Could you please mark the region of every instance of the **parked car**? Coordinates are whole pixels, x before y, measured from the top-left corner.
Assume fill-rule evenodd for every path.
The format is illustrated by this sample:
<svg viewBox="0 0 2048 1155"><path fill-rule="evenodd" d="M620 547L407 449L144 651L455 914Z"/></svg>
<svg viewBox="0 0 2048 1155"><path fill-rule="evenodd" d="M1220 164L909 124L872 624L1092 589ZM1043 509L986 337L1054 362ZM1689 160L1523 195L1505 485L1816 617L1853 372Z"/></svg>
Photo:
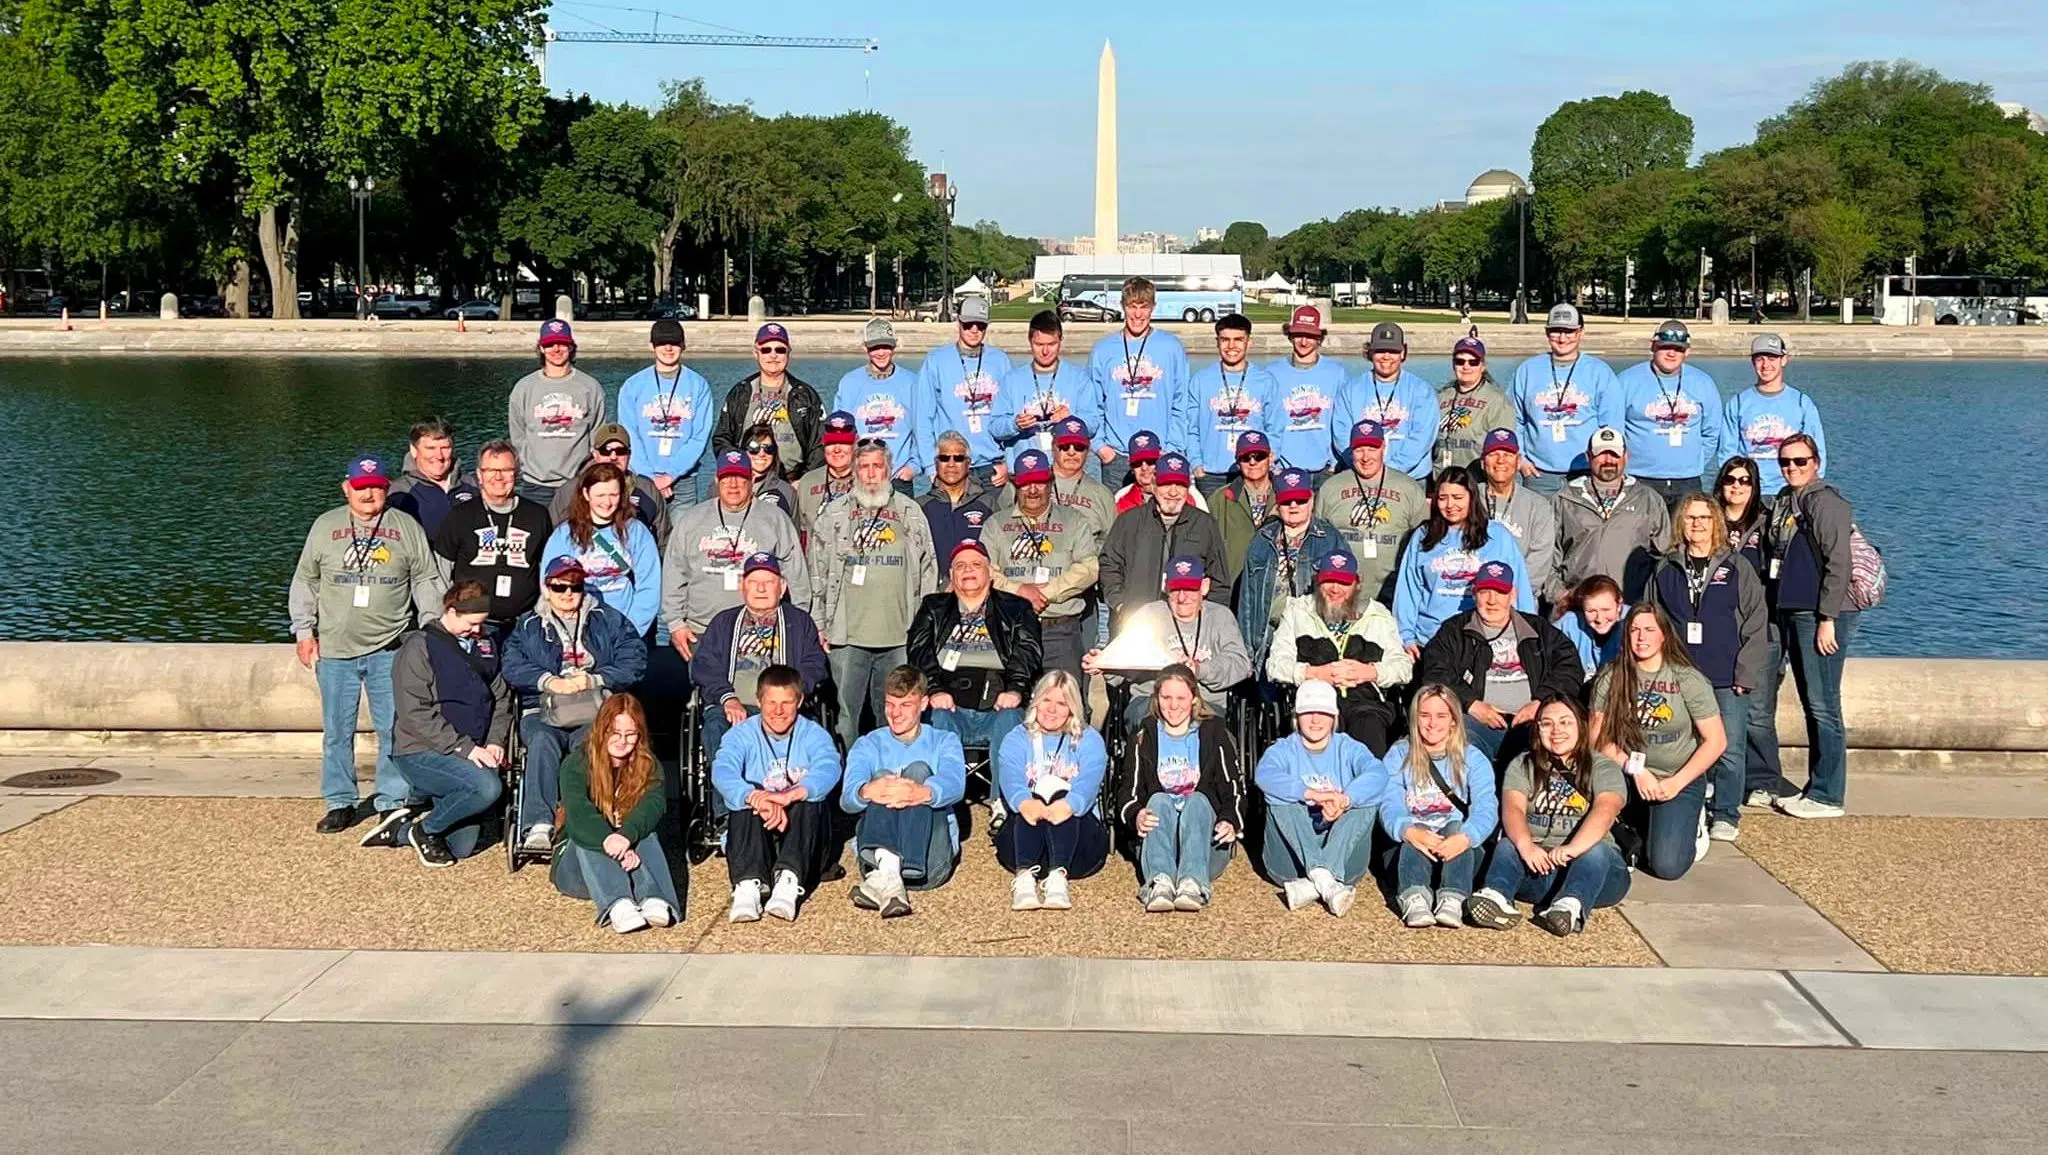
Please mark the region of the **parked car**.
<svg viewBox="0 0 2048 1155"><path fill-rule="evenodd" d="M1075 299L1060 301L1055 312L1063 322L1085 321L1116 322L1123 320L1121 311L1109 306L1085 299Z"/></svg>
<svg viewBox="0 0 2048 1155"><path fill-rule="evenodd" d="M457 319L495 321L500 320L500 307L497 302L478 299L462 303L445 311L444 316L451 320Z"/></svg>
<svg viewBox="0 0 2048 1155"><path fill-rule="evenodd" d="M386 319L421 319L431 314L434 306L433 298L422 296L409 296L394 294L383 294L374 299L371 310L376 317Z"/></svg>
<svg viewBox="0 0 2048 1155"><path fill-rule="evenodd" d="M331 299L325 291L315 288L303 288L296 292L300 317L324 317L330 314L333 307Z"/></svg>
<svg viewBox="0 0 2048 1155"><path fill-rule="evenodd" d="M59 316L69 304L66 297L60 294L52 294L43 302L43 313L48 316Z"/></svg>
<svg viewBox="0 0 2048 1155"><path fill-rule="evenodd" d="M225 299L219 295L200 295L191 298L189 302L180 305L183 315L191 317L222 317L226 315Z"/></svg>
<svg viewBox="0 0 2048 1155"><path fill-rule="evenodd" d="M642 313L641 319L654 320L664 319L693 320L697 316L695 306L672 298L664 298L650 304Z"/></svg>

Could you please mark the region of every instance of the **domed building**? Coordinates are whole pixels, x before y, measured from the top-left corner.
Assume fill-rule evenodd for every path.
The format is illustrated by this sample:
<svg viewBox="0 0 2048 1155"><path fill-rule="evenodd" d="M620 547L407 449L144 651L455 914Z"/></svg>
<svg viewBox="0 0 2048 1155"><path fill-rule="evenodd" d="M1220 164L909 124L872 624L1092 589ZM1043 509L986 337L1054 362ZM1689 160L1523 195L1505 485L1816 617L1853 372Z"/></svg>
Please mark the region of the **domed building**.
<svg viewBox="0 0 2048 1155"><path fill-rule="evenodd" d="M1475 205L1510 198L1526 188L1524 180L1513 172L1502 169L1492 169L1475 178L1468 187L1464 200L1466 205Z"/></svg>

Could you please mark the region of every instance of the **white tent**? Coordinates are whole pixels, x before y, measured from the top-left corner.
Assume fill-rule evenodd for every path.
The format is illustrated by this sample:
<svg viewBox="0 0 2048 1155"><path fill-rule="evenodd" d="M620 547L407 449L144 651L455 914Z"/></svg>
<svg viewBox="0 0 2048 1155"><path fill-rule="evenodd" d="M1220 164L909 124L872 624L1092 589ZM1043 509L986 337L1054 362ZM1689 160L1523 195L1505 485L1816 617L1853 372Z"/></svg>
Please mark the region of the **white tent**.
<svg viewBox="0 0 2048 1155"><path fill-rule="evenodd" d="M1296 287L1283 276L1276 271L1264 279L1247 286L1248 290L1255 292L1296 292Z"/></svg>
<svg viewBox="0 0 2048 1155"><path fill-rule="evenodd" d="M977 275L970 275L969 279L953 290L953 296L957 298L969 296L980 296L985 298L990 296L990 288Z"/></svg>

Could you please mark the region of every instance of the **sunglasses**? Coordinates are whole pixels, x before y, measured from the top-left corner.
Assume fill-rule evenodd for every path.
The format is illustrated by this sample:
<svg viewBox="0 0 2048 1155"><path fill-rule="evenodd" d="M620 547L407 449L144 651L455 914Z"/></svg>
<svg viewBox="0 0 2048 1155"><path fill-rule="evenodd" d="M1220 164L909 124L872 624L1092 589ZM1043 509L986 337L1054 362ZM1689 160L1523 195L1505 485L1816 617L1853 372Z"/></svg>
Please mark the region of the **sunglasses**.
<svg viewBox="0 0 2048 1155"><path fill-rule="evenodd" d="M887 440L877 437L860 438L855 445L859 449L876 448L886 448L889 444Z"/></svg>
<svg viewBox="0 0 2048 1155"><path fill-rule="evenodd" d="M621 445L609 444L597 448L595 452L597 456L613 457L620 456L627 456L630 452L630 447Z"/></svg>
<svg viewBox="0 0 2048 1155"><path fill-rule="evenodd" d="M1453 366L1462 367L1470 367L1482 364L1480 360L1470 357L1457 357L1452 360Z"/></svg>
<svg viewBox="0 0 2048 1155"><path fill-rule="evenodd" d="M1815 460L1811 455L1798 457L1780 456L1777 460L1781 467L1790 468L1803 468L1809 465Z"/></svg>
<svg viewBox="0 0 2048 1155"><path fill-rule="evenodd" d="M937 463L967 463L970 459L968 454L951 454L941 453L935 455Z"/></svg>
<svg viewBox="0 0 2048 1155"><path fill-rule="evenodd" d="M988 327L986 323L978 322L961 322L959 327L965 330L985 331Z"/></svg>
<svg viewBox="0 0 2048 1155"><path fill-rule="evenodd" d="M773 454L777 448L771 443L752 443L746 446L747 453L751 455Z"/></svg>
<svg viewBox="0 0 2048 1155"><path fill-rule="evenodd" d="M1309 498L1284 498L1277 503L1283 507L1309 504Z"/></svg>
<svg viewBox="0 0 2048 1155"><path fill-rule="evenodd" d="M559 593L582 593L586 587L582 583L549 582L546 587L550 592Z"/></svg>
<svg viewBox="0 0 2048 1155"><path fill-rule="evenodd" d="M759 346L756 351L762 356L788 356L790 351L787 346Z"/></svg>
<svg viewBox="0 0 2048 1155"><path fill-rule="evenodd" d="M1072 443L1057 444L1056 449L1060 452L1085 453L1090 448L1086 444Z"/></svg>
<svg viewBox="0 0 2048 1155"><path fill-rule="evenodd" d="M1744 486L1754 486L1754 481L1751 477L1744 475L1732 475L1724 480L1723 487Z"/></svg>
<svg viewBox="0 0 2048 1155"><path fill-rule="evenodd" d="M1271 454L1265 451L1254 451L1239 455L1238 459L1241 462L1251 462L1256 463L1270 460Z"/></svg>

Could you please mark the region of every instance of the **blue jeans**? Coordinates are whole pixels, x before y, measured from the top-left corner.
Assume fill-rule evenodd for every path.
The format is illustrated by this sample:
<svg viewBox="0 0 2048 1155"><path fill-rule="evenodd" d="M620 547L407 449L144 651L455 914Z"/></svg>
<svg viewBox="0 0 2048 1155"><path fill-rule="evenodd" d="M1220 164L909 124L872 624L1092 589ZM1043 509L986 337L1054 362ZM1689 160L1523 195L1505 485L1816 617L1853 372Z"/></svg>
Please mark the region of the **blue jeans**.
<svg viewBox="0 0 2048 1155"><path fill-rule="evenodd" d="M1397 897L1403 897L1412 892L1442 896L1447 895L1462 899L1471 893L1481 856L1481 848L1475 844L1449 861L1437 862L1404 840L1400 844L1397 860ZM1462 821L1455 819L1445 825L1440 832L1445 837L1462 832Z"/></svg>
<svg viewBox="0 0 2048 1155"><path fill-rule="evenodd" d="M1807 729L1809 770L1805 796L1813 801L1841 807L1844 803L1846 782L1846 737L1841 704L1841 684L1845 662L1861 616L1855 611L1846 612L1835 620L1837 649L1833 655L1821 655L1816 648L1816 632L1819 619L1815 612L1794 610L1780 612L1780 628L1790 655L1794 679L1800 694Z"/></svg>
<svg viewBox="0 0 2048 1155"><path fill-rule="evenodd" d="M1547 875L1532 874L1512 843L1504 837L1496 841L1482 884L1510 900L1533 903L1540 909L1569 896L1577 900L1582 913L1618 904L1630 890L1630 874L1619 852L1611 841L1603 840L1559 870L1554 869Z"/></svg>
<svg viewBox="0 0 2048 1155"><path fill-rule="evenodd" d="M1732 688L1716 687L1715 693L1728 743L1723 755L1708 772L1714 787L1714 795L1710 806L1709 819L1739 825L1741 806L1746 794L1746 759L1744 738L1748 732L1752 695L1735 693Z"/></svg>
<svg viewBox="0 0 2048 1155"><path fill-rule="evenodd" d="M315 671L321 697L323 725L322 795L330 809L355 806L358 801L355 760L356 719L362 694L367 693L378 748L374 803L379 812L394 809L405 801L409 787L390 756L395 717L391 675L395 652L386 650L346 659L322 657L316 660Z"/></svg>
<svg viewBox="0 0 2048 1155"><path fill-rule="evenodd" d="M1159 819L1159 825L1140 840L1139 861L1143 882L1162 875L1175 879L1193 878L1202 885L1205 898L1212 883L1225 869L1233 852L1234 843L1217 844L1214 829L1218 820L1213 807L1207 797L1198 791L1182 796L1161 792L1152 795L1145 808Z"/></svg>
<svg viewBox="0 0 2048 1155"><path fill-rule="evenodd" d="M1675 798L1660 802L1644 802L1631 786L1635 823L1644 836L1639 868L1658 879L1675 880L1682 877L1695 862L1699 819L1705 803L1706 775L1701 775L1681 790Z"/></svg>
<svg viewBox="0 0 2048 1155"><path fill-rule="evenodd" d="M464 756L423 752L396 756L397 760L411 785L414 797L431 800L432 809L421 823L422 829L431 834L447 835L452 828L488 811L503 793L498 771L479 766Z"/></svg>
<svg viewBox="0 0 2048 1155"><path fill-rule="evenodd" d="M857 857L864 870L873 869L875 850L889 850L900 856L902 877L908 889L925 890L940 888L952 877L957 861L956 829L950 808L943 812L928 805L895 809L870 803L860 813L855 836ZM930 773L921 769L903 776L919 783L927 781Z"/></svg>
<svg viewBox="0 0 2048 1155"><path fill-rule="evenodd" d="M732 727L727 720L721 703L713 703L702 707L701 754L704 765L709 766L714 762L723 740ZM758 707L746 707L747 714L751 716L759 713Z"/></svg>
<svg viewBox="0 0 2048 1155"><path fill-rule="evenodd" d="M1099 872L1106 862L1109 848L1107 828L1099 816L1091 812L1074 815L1062 823L1041 822L1034 824L1014 815L998 829L995 838L997 861L1006 872L1037 867L1042 878L1055 870L1065 870L1072 879L1087 878Z"/></svg>
<svg viewBox="0 0 2048 1155"><path fill-rule="evenodd" d="M829 651L828 663L837 692L840 710L839 729L843 749L850 749L861 733L862 706L871 706L878 725L884 724L884 685L889 672L906 661L906 647L899 646L889 649L875 649L851 645L838 645Z"/></svg>
<svg viewBox="0 0 2048 1155"><path fill-rule="evenodd" d="M555 809L560 800L559 768L567 753L583 744L589 732L588 725L570 732L548 725L538 711L521 716L519 724L526 751L522 773L523 792L517 821L521 831L539 823L552 823Z"/></svg>
<svg viewBox="0 0 2048 1155"><path fill-rule="evenodd" d="M1745 757L1744 792L1762 790L1774 796L1788 796L1799 793L1783 775L1776 723L1778 695L1784 673L1785 655L1777 623L1773 622L1768 628L1768 652L1764 675L1750 696L1746 728L1742 743ZM1730 733L1730 743L1736 742L1736 735Z"/></svg>
<svg viewBox="0 0 2048 1155"><path fill-rule="evenodd" d="M1484 754L1497 770L1502 768L1527 746L1529 725L1513 726L1501 730L1493 729L1466 713L1463 718L1467 742Z"/></svg>
<svg viewBox="0 0 2048 1155"><path fill-rule="evenodd" d="M956 734L964 747L985 748L991 760L990 779L994 779L993 758L1011 730L1022 724L1022 709L1014 707L995 711L960 709L947 710L931 709L930 714L933 728Z"/></svg>
<svg viewBox="0 0 2048 1155"><path fill-rule="evenodd" d="M1321 868L1329 871L1341 884L1352 885L1365 875L1369 860L1376 813L1374 807L1351 807L1333 824L1322 824L1305 803L1268 800L1261 860L1270 879L1278 884L1307 877L1309 870Z"/></svg>
<svg viewBox="0 0 2048 1155"><path fill-rule="evenodd" d="M552 878L559 892L567 897L594 901L599 925L606 925L611 904L622 898L640 902L657 898L667 903L680 920L682 906L666 855L655 834L650 834L634 846L641 863L630 873L602 851L571 842L564 845L564 852L555 859Z"/></svg>

